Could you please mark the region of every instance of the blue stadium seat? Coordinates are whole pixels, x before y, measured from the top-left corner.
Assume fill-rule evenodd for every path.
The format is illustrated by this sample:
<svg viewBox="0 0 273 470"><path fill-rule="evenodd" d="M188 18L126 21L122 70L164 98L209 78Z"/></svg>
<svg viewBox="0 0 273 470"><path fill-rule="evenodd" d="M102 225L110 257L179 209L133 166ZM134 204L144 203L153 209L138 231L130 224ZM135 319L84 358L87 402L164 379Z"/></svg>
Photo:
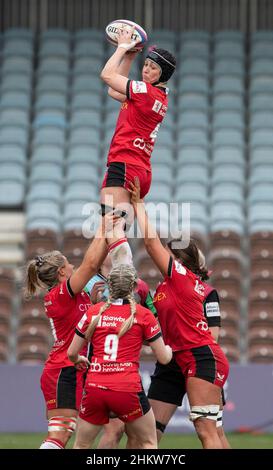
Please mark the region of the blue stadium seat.
<svg viewBox="0 0 273 470"><path fill-rule="evenodd" d="M273 144L273 134L271 129L258 129L253 131L250 135L250 147L252 148L257 147L268 146L272 146Z"/></svg>
<svg viewBox="0 0 273 470"><path fill-rule="evenodd" d="M77 92L79 93L75 93L72 97L71 104L71 110L82 109L98 109L100 110L102 106L102 96L97 94L91 93L81 92Z"/></svg>
<svg viewBox="0 0 273 470"><path fill-rule="evenodd" d="M43 162L34 164L36 165L32 167L29 181L31 185L37 182L46 181L55 182L61 185L63 180L63 171L60 165L55 163Z"/></svg>
<svg viewBox="0 0 273 470"><path fill-rule="evenodd" d="M96 129L90 127L84 126L86 127L82 127L72 128L70 132L69 140L69 144L70 146L83 144L84 145L88 145L92 146L93 145L99 147L101 141L100 136L100 132Z"/></svg>
<svg viewBox="0 0 273 470"><path fill-rule="evenodd" d="M90 127L98 129L102 128L101 127L101 114L99 110L93 110L85 109L83 110L78 110L74 111L71 115L70 124L70 128L81 127L87 126ZM107 127L106 122L105 120L104 122L104 126ZM107 121L107 117L106 115L106 119Z"/></svg>
<svg viewBox="0 0 273 470"><path fill-rule="evenodd" d="M259 182L261 183L256 183L254 186L249 188L248 204L251 205L262 202L273 202L273 198L272 183Z"/></svg>
<svg viewBox="0 0 273 470"><path fill-rule="evenodd" d="M52 201L59 205L61 199L62 187L57 182L45 181L41 182L37 182L31 185L29 191L27 195L26 200L28 204L40 200Z"/></svg>
<svg viewBox="0 0 273 470"><path fill-rule="evenodd" d="M262 202L258 203L254 203L249 206L248 215L248 224L250 233L254 233L260 231L268 231L266 230L272 231L273 223L272 225L273 202Z"/></svg>
<svg viewBox="0 0 273 470"><path fill-rule="evenodd" d="M65 143L65 132L62 128L54 126L43 126L38 128L37 128L34 134L33 140L32 143L33 147L41 145L49 145L49 144L57 146L63 147Z"/></svg>
<svg viewBox="0 0 273 470"><path fill-rule="evenodd" d="M190 182L202 184L206 186L208 183L208 168L204 166L201 166L197 164L188 164L178 168L178 170L176 174L177 178L177 185Z"/></svg>
<svg viewBox="0 0 273 470"><path fill-rule="evenodd" d="M196 146L196 145L205 147L206 149L208 146L208 135L206 131L202 129L184 129L186 130L181 130L178 135L178 140L177 142L178 146Z"/></svg>
<svg viewBox="0 0 273 470"><path fill-rule="evenodd" d="M65 41L61 39L48 39L46 40L41 42L40 47L38 53L40 58L49 57L61 57L68 58L70 54L70 49L69 44Z"/></svg>
<svg viewBox="0 0 273 470"><path fill-rule="evenodd" d="M231 30L220 30L214 33L213 38L214 42L216 43L219 41L232 41L236 42L240 44L244 42L244 33L241 31L237 30L233 30L229 29Z"/></svg>
<svg viewBox="0 0 273 470"><path fill-rule="evenodd" d="M244 122L244 117L242 113L238 113L238 111L228 110L226 111L223 110L216 112L213 114L213 118L212 125L214 131L218 129L229 128L234 128L243 131L245 123Z"/></svg>
<svg viewBox="0 0 273 470"><path fill-rule="evenodd" d="M158 203L162 202L169 203L172 201L172 189L171 185L165 184L161 182L158 182L153 180L151 187L148 194L145 197L145 202L149 202L154 201L152 202Z"/></svg>
<svg viewBox="0 0 273 470"><path fill-rule="evenodd" d="M98 188L95 184L79 181L81 182L76 182L68 185L65 191L64 196L64 203L67 204L74 201L74 202L80 200L80 201L84 200L92 202L97 202L99 197Z"/></svg>
<svg viewBox="0 0 273 470"><path fill-rule="evenodd" d="M40 36L41 42L45 42L49 40L61 40L65 42L69 42L71 38L71 34L69 30L61 28L49 28L41 32Z"/></svg>
<svg viewBox="0 0 273 470"><path fill-rule="evenodd" d="M180 112L180 110L194 110L198 109L203 110L207 113L209 105L208 101L208 97L206 94L198 93L186 93L184 94L180 94L178 97L178 112Z"/></svg>
<svg viewBox="0 0 273 470"><path fill-rule="evenodd" d="M0 207L3 209L9 209L18 207L23 205L24 199L25 185L17 181L0 181Z"/></svg>
<svg viewBox="0 0 273 470"><path fill-rule="evenodd" d="M38 219L44 218L51 220L57 224L60 219L61 214L60 211L60 205L55 202L50 200L43 200L45 199L37 200L36 201L32 201L27 204L27 209L26 213L27 219L27 224Z"/></svg>
<svg viewBox="0 0 273 470"><path fill-rule="evenodd" d="M211 206L211 221L213 224L218 223L224 221L231 224L234 222L241 225L243 228L244 222L244 214L243 209L241 205L234 202L227 202L218 202Z"/></svg>
<svg viewBox="0 0 273 470"><path fill-rule="evenodd" d="M100 40L102 39L88 38L83 38L81 39L76 41L74 49L73 54L75 58L84 57L95 57L102 58L103 60L104 54L104 42Z"/></svg>
<svg viewBox="0 0 273 470"><path fill-rule="evenodd" d="M269 110L273 110L273 95L269 93L257 93L250 95L250 102L249 106L251 112Z"/></svg>
<svg viewBox="0 0 273 470"><path fill-rule="evenodd" d="M243 112L244 108L244 102L243 95L238 95L237 93L225 92L227 93L222 93L214 95L213 98L213 110L215 111L226 110L224 111L231 110L237 110L241 112Z"/></svg>
<svg viewBox="0 0 273 470"><path fill-rule="evenodd" d="M57 92L47 92L45 93L40 94L37 98L35 103L35 107L36 111L49 108L54 109L59 109L63 111L64 113L66 110L66 98L65 94Z"/></svg>
<svg viewBox="0 0 273 470"><path fill-rule="evenodd" d="M273 56L272 45L272 41L264 40L258 40L253 43L250 52L251 59L252 61L256 59L264 57L265 58L272 58Z"/></svg>
<svg viewBox="0 0 273 470"><path fill-rule="evenodd" d="M179 94L184 93L200 93L207 94L209 90L209 86L207 78L204 76L191 75L187 75L185 76L180 78L180 80L178 84L178 90Z"/></svg>
<svg viewBox="0 0 273 470"><path fill-rule="evenodd" d="M205 43L209 43L211 40L211 36L209 32L205 30L200 30L196 29L192 30L188 29L190 30L181 31L180 36L180 41L197 40Z"/></svg>
<svg viewBox="0 0 273 470"><path fill-rule="evenodd" d="M273 73L273 63L272 59L268 59L263 57L261 58L257 58L251 63L250 70L250 76L252 77L262 75L272 75Z"/></svg>
<svg viewBox="0 0 273 470"><path fill-rule="evenodd" d="M255 131L257 129L272 128L273 116L273 110L262 110L260 111L254 112L250 114L250 124L249 124L251 131Z"/></svg>
<svg viewBox="0 0 273 470"><path fill-rule="evenodd" d="M99 76L90 76L90 74L84 74L80 75L76 75L73 81L72 86L72 93L83 92L98 93L98 94L102 93L102 82L99 78Z"/></svg>
<svg viewBox="0 0 273 470"><path fill-rule="evenodd" d="M268 165L260 165L253 168L250 173L249 178L249 183L251 186L260 183L264 182L265 183L273 183L273 164Z"/></svg>
<svg viewBox="0 0 273 470"><path fill-rule="evenodd" d="M221 93L237 93L243 95L244 93L244 84L242 79L238 76L230 76L226 75L224 76L220 75L222 76L216 76L214 79L213 88L213 92L214 94Z"/></svg>
<svg viewBox="0 0 273 470"><path fill-rule="evenodd" d="M259 93L272 93L273 91L273 74L272 76L268 75L263 75L261 74L256 76L252 77L250 84L250 94Z"/></svg>
<svg viewBox="0 0 273 470"><path fill-rule="evenodd" d="M26 128L15 126L4 126L0 128L0 145L3 144L16 144L21 146L25 149L28 143L28 132Z"/></svg>
<svg viewBox="0 0 273 470"><path fill-rule="evenodd" d="M208 118L208 114L205 112L201 110L195 110L193 111L187 110L183 112L182 109L180 114L179 112L178 121L178 129L193 128L201 128L207 130L208 128L209 123Z"/></svg>
<svg viewBox="0 0 273 470"><path fill-rule="evenodd" d="M188 38L183 40L180 45L179 58L181 60L182 60L186 57L202 57L208 60L210 54L209 45L208 43L201 40L197 38L196 40L195 38L189 39Z"/></svg>
<svg viewBox="0 0 273 470"><path fill-rule="evenodd" d="M17 56L26 57L30 59L32 58L33 54L33 47L31 42L27 39L19 38L20 39L10 38L6 38L2 49L2 55L5 57Z"/></svg>
<svg viewBox="0 0 273 470"><path fill-rule="evenodd" d="M1 93L3 93L9 91L22 91L28 94L30 94L31 89L31 85L32 85L30 77L28 75L21 73L22 74L16 73L7 73L9 74L5 74L2 78L1 87Z"/></svg>
<svg viewBox="0 0 273 470"><path fill-rule="evenodd" d="M73 72L75 77L78 74L92 74L96 76L98 76L99 72L102 70L103 66L103 62L102 58L98 57L78 57L80 58L75 58Z"/></svg>
<svg viewBox="0 0 273 470"><path fill-rule="evenodd" d="M187 57L180 63L178 65L176 72L182 80L184 76L191 75L195 75L208 77L209 75L209 64L206 60L201 57Z"/></svg>
<svg viewBox="0 0 273 470"><path fill-rule="evenodd" d="M18 55L19 56L15 56L7 57L3 60L2 65L2 74L15 73L23 73L29 75L27 76L31 76L32 72L32 62L29 58L25 57L22 57Z"/></svg>
<svg viewBox="0 0 273 470"><path fill-rule="evenodd" d="M217 165L230 164L237 165L243 167L245 167L246 162L245 157L243 150L235 146L230 145L230 146L227 145L222 147L218 146L217 147L213 149L212 156L213 167L215 168Z"/></svg>
<svg viewBox="0 0 273 470"><path fill-rule="evenodd" d="M32 165L38 163L51 163L56 164L62 166L64 162L64 149L61 147L53 145L49 145L45 144L46 145L39 145L34 151L31 157L31 163Z"/></svg>
<svg viewBox="0 0 273 470"><path fill-rule="evenodd" d="M39 65L38 72L40 76L43 76L43 74L50 74L52 73L57 75L58 74L68 76L69 70L69 63L67 58L57 57L46 57L41 60L40 59Z"/></svg>
<svg viewBox="0 0 273 470"><path fill-rule="evenodd" d="M90 163L93 165L99 166L100 165L100 161L98 148L97 148L92 145L93 146L82 145L76 146L76 145L69 149L69 152L67 158L67 165L69 166L73 164L84 163Z"/></svg>
<svg viewBox="0 0 273 470"><path fill-rule="evenodd" d="M174 200L178 202L199 202L206 205L208 200L208 190L206 185L198 183L199 182L183 182L182 186L177 186L175 191Z"/></svg>
<svg viewBox="0 0 273 470"><path fill-rule="evenodd" d="M219 202L233 202L239 204L243 206L244 202L244 186L236 184L231 181L227 182L222 182L217 183L213 183L211 192L210 203L211 206Z"/></svg>
<svg viewBox="0 0 273 470"><path fill-rule="evenodd" d="M0 101L0 109L2 110L6 108L17 108L15 109L21 108L25 110L29 110L30 106L30 96L26 93L21 91L15 92L16 91L12 92L6 92L1 96Z"/></svg>
<svg viewBox="0 0 273 470"><path fill-rule="evenodd" d="M99 40L103 41L105 36L103 31L101 29L91 28L85 28L81 29L80 29L74 32L74 40L75 42L79 41L83 39L92 39Z"/></svg>
<svg viewBox="0 0 273 470"><path fill-rule="evenodd" d="M192 145L193 146L184 147L177 152L177 160L176 165L184 167L183 166L186 164L196 164L198 165L207 167L209 163L209 156L207 151L206 148Z"/></svg>
<svg viewBox="0 0 273 470"><path fill-rule="evenodd" d="M68 81L67 76L53 73L49 73L45 74L44 73L39 76L39 77L36 88L36 92L39 96L40 93L51 92L56 92L66 94L68 86Z"/></svg>
<svg viewBox="0 0 273 470"><path fill-rule="evenodd" d="M261 165L272 164L272 148L271 146L265 147L267 146L263 146L261 147L256 147L250 151L250 162L251 168Z"/></svg>
<svg viewBox="0 0 273 470"><path fill-rule="evenodd" d="M62 129L66 129L67 126L66 121L65 113L60 109L44 109L38 112L37 112L34 120L32 124L32 128L35 130L41 127L46 126L54 126L58 127Z"/></svg>
<svg viewBox="0 0 273 470"><path fill-rule="evenodd" d="M2 163L1 167L0 178L0 182L2 183L10 181L13 182L17 182L23 184L25 183L26 177L26 172L25 168L22 164L15 161L11 161L13 162L8 162Z"/></svg>
<svg viewBox="0 0 273 470"><path fill-rule="evenodd" d="M14 126L21 126L25 128L28 128L29 124L29 114L27 110L19 108L18 109L14 108L8 108L1 111L0 112L0 127L5 126L3 125Z"/></svg>
<svg viewBox="0 0 273 470"><path fill-rule="evenodd" d="M242 187L244 186L245 178L244 168L236 164L230 164L225 164L219 165L214 168L214 169L211 180L212 185L218 184L226 182L235 183Z"/></svg>
<svg viewBox="0 0 273 470"><path fill-rule="evenodd" d="M173 154L172 149L171 149L167 147L156 147L153 152L152 157L152 163L163 163L167 164L171 167L172 167L174 162L173 158Z"/></svg>
<svg viewBox="0 0 273 470"><path fill-rule="evenodd" d="M27 40L31 43L33 41L34 33L32 29L29 29L21 27L14 27L10 28L7 28L3 33L3 37L5 40L8 39L20 39Z"/></svg>
<svg viewBox="0 0 273 470"><path fill-rule="evenodd" d="M242 78L244 77L245 73L245 69L244 65L242 61L235 58L221 58L223 59L216 60L214 66L213 73L214 77L223 76L227 75L230 76L238 76Z"/></svg>
<svg viewBox="0 0 273 470"><path fill-rule="evenodd" d="M6 144L0 145L0 161L1 165L5 163L9 163L13 162L17 164L19 164L25 167L27 163L27 158L26 153L22 147L17 145L13 143L9 143L11 144Z"/></svg>
<svg viewBox="0 0 273 470"><path fill-rule="evenodd" d="M90 163L80 163L82 164L77 163L73 165L69 165L67 169L66 180L67 185L77 182L84 182L98 184L98 177L97 168L95 168L91 161Z"/></svg>
<svg viewBox="0 0 273 470"><path fill-rule="evenodd" d="M219 146L227 145L230 146L237 146L240 148L244 148L245 141L244 138L243 132L239 130L235 129L229 129L225 128L227 129L221 129L217 130L213 133L213 137L212 142L214 147Z"/></svg>
<svg viewBox="0 0 273 470"><path fill-rule="evenodd" d="M153 182L159 182L167 184L169 184L171 187L173 183L173 175L172 168L170 165L166 164L161 164L157 162L154 162L153 167Z"/></svg>
<svg viewBox="0 0 273 470"><path fill-rule="evenodd" d="M228 58L233 57L243 61L245 55L244 46L240 41L234 40L223 39L215 42L214 47L214 58L215 60L223 58Z"/></svg>

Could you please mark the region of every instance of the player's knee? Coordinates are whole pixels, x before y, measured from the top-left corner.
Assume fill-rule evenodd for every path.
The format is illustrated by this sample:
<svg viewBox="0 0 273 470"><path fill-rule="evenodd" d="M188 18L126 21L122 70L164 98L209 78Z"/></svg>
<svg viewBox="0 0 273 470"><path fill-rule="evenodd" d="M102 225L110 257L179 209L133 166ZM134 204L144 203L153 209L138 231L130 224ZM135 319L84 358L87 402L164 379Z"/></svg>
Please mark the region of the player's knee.
<svg viewBox="0 0 273 470"><path fill-rule="evenodd" d="M194 422L200 418L205 418L216 423L217 421L218 414L220 409L219 405L205 405L201 406L192 406L190 410L189 419Z"/></svg>
<svg viewBox="0 0 273 470"><path fill-rule="evenodd" d="M76 423L77 419L76 417L54 416L49 419L48 424L48 433L50 437L54 437L61 441L64 445L65 446L72 435L76 428Z"/></svg>

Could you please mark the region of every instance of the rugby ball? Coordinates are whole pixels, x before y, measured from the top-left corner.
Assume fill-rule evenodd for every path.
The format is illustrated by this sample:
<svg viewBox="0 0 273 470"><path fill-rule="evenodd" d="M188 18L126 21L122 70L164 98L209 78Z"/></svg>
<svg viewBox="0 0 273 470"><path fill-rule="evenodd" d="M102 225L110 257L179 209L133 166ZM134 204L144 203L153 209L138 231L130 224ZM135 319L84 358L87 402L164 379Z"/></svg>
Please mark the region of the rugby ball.
<svg viewBox="0 0 273 470"><path fill-rule="evenodd" d="M134 30L132 34L132 41L138 41L137 45L133 48L129 50L133 51L137 51L141 50L144 46L148 39L147 34L143 28L134 22L127 20L120 19L110 22L106 27L106 38L112 45L117 46L118 42L118 34L119 30L134 27Z"/></svg>

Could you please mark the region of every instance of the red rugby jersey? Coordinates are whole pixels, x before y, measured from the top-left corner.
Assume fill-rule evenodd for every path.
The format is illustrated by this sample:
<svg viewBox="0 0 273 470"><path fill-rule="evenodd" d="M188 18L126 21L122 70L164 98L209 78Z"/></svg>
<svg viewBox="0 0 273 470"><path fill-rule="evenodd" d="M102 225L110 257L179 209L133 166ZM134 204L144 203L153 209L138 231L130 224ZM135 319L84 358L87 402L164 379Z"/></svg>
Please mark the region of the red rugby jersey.
<svg viewBox="0 0 273 470"><path fill-rule="evenodd" d="M92 385L103 387L118 391L125 391L136 392L142 390L141 379L139 373L139 357L143 341L147 341L152 342L162 335L158 322L152 313L147 309L138 304L136 307L135 322L131 328L119 339L117 335L123 323L130 315L130 306L126 300L118 299L103 313L100 321L92 337L93 355L91 361L91 366L88 372L86 382ZM103 303L99 303L91 307L88 311L82 318L77 327L76 332L79 336L83 337L92 318L97 315Z"/></svg>
<svg viewBox="0 0 273 470"><path fill-rule="evenodd" d="M205 299L205 284L193 273L179 262L170 257L168 273L163 282L159 284L155 294L154 301L162 331L165 343L170 345L174 351L184 350L216 343L211 334L204 312L203 304Z"/></svg>
<svg viewBox="0 0 273 470"><path fill-rule="evenodd" d="M108 157L107 165L113 162L123 162L142 167L147 170L151 171L150 159L160 125L166 113L168 105L168 98L165 89L156 87L148 83L141 81L128 80L127 89L127 100L122 103L115 130L110 146Z"/></svg>
<svg viewBox="0 0 273 470"><path fill-rule="evenodd" d="M75 365L67 358L67 350L73 338L76 325L91 305L89 297L87 293L83 292L74 295L70 286L69 279L51 289L46 295L44 299L45 312L50 322L52 332L54 339L54 343L52 349L46 362L46 367L65 367ZM85 347L81 354L86 354L87 348Z"/></svg>

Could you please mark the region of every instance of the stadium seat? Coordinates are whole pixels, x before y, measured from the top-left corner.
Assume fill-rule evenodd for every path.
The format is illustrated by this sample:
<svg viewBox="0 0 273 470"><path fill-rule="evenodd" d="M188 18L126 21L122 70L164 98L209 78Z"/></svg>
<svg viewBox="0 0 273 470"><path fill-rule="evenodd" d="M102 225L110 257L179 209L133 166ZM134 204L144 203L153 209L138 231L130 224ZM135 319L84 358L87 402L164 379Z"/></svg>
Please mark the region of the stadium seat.
<svg viewBox="0 0 273 470"><path fill-rule="evenodd" d="M37 112L34 120L32 124L33 131L43 126L54 126L59 127L63 129L66 129L67 125L66 121L66 117L64 111L60 109L53 109L47 108Z"/></svg>
<svg viewBox="0 0 273 470"><path fill-rule="evenodd" d="M234 111L230 110L231 111L219 111L215 113L214 112L212 124L213 130L214 131L218 130L216 129L230 128L234 128L243 131L244 129L244 118L243 114L238 113L238 111Z"/></svg>
<svg viewBox="0 0 273 470"><path fill-rule="evenodd" d="M203 110L207 112L209 106L207 94L197 93L192 93L194 92L190 93L180 94L178 98L178 112L180 112L180 110Z"/></svg>
<svg viewBox="0 0 273 470"><path fill-rule="evenodd" d="M238 327L236 327L232 325L221 326L219 333L219 343L221 347L225 345L229 345L233 346L238 347L239 341L239 332Z"/></svg>
<svg viewBox="0 0 273 470"><path fill-rule="evenodd" d="M177 202L199 202L203 204L207 204L208 194L207 186L201 183L189 182L182 182L184 183L180 186L179 184L176 188L174 199Z"/></svg>
<svg viewBox="0 0 273 470"><path fill-rule="evenodd" d="M222 231L211 232L210 235L210 240L211 246L212 246L216 249L220 248L233 249L241 250L241 238L238 234L233 232L229 230L220 230Z"/></svg>
<svg viewBox="0 0 273 470"><path fill-rule="evenodd" d="M38 71L39 76L43 76L43 74L48 74L63 75L68 78L69 70L69 65L68 58L60 57L54 57L49 56L44 58L39 62Z"/></svg>
<svg viewBox="0 0 273 470"><path fill-rule="evenodd" d="M67 156L67 165L69 166L73 164L91 164L94 166L99 167L100 163L99 155L99 151L97 147L85 145L74 145L73 147L69 149L69 152Z"/></svg>
<svg viewBox="0 0 273 470"><path fill-rule="evenodd" d="M37 199L42 200L42 199L46 200L50 200L57 203L60 201L61 196L62 188L60 184L56 182L47 181L37 182L36 180L36 182L32 184L26 198L27 202L30 203L36 201Z"/></svg>
<svg viewBox="0 0 273 470"><path fill-rule="evenodd" d="M50 145L59 146L63 149L65 142L65 132L62 128L54 126L45 126L47 125L40 127L35 131L32 143L33 147L33 148L37 147L41 145Z"/></svg>
<svg viewBox="0 0 273 470"><path fill-rule="evenodd" d="M39 77L36 88L36 92L39 96L40 93L53 92L67 93L68 84L68 81L67 76L54 73L53 72L49 73L44 73L39 76Z"/></svg>
<svg viewBox="0 0 273 470"><path fill-rule="evenodd" d="M196 146L192 145L193 146L186 147L182 147L177 153L177 159L176 164L179 166L183 166L186 164L194 164L203 166L207 167L209 163L209 155L207 150L203 147Z"/></svg>
<svg viewBox="0 0 273 470"><path fill-rule="evenodd" d="M8 73L10 74L6 74L2 77L1 88L1 93L3 93L11 91L21 91L30 94L31 90L31 81L30 77L22 73L21 74L17 73Z"/></svg>
<svg viewBox="0 0 273 470"><path fill-rule="evenodd" d="M101 127L101 114L99 110L91 110L85 109L83 110L77 110L73 113L72 113L70 121L70 128L78 127L82 127L86 126L98 129L102 128ZM105 123L105 127L107 127L107 123Z"/></svg>
<svg viewBox="0 0 273 470"><path fill-rule="evenodd" d="M270 146L266 146L268 147L256 147L250 151L250 162L251 170L252 170L254 166L272 164L272 151Z"/></svg>
<svg viewBox="0 0 273 470"><path fill-rule="evenodd" d="M49 40L61 40L67 43L69 43L71 34L67 29L59 28L49 28L41 32L40 38L42 42L45 42Z"/></svg>
<svg viewBox="0 0 273 470"><path fill-rule="evenodd" d="M180 80L184 77L188 75L194 76L193 75L209 77L209 64L206 60L201 57L186 57L178 66L178 68L176 72L179 76Z"/></svg>
<svg viewBox="0 0 273 470"><path fill-rule="evenodd" d="M35 107L36 111L39 111L43 109L49 109L47 108L55 109L59 109L63 111L65 114L67 105L66 102L66 98L65 94L56 92L47 92L45 93L40 94L37 98L35 103Z"/></svg>
<svg viewBox="0 0 273 470"><path fill-rule="evenodd" d="M206 112L199 110L192 111L188 110L184 112L179 113L178 122L178 131L183 129L190 128L201 128L207 130L208 128L208 116Z"/></svg>
<svg viewBox="0 0 273 470"><path fill-rule="evenodd" d="M248 354L248 360L252 362L265 364L272 363L273 357L273 346L272 344L268 345L260 344L256 344L254 345L249 347Z"/></svg>
<svg viewBox="0 0 273 470"><path fill-rule="evenodd" d="M40 145L34 149L33 154L32 152L31 163L33 165L39 163L50 163L62 166L64 162L64 149L61 147L55 145L51 145L43 144L45 145Z"/></svg>
<svg viewBox="0 0 273 470"><path fill-rule="evenodd" d="M81 144L87 146L87 145L92 146L99 147L100 145L100 132L96 129L87 126L83 127L72 128L70 132L69 139L69 146L71 147L75 145L80 146Z"/></svg>
<svg viewBox="0 0 273 470"><path fill-rule="evenodd" d="M101 96L97 94L95 95L90 93L84 92L77 92L72 96L71 105L71 110L72 112L78 109L99 109L100 111L102 104L102 100Z"/></svg>
<svg viewBox="0 0 273 470"><path fill-rule="evenodd" d="M181 184L189 182L198 183L202 184L206 186L208 181L208 168L204 166L201 166L197 164L189 164L181 167L179 167L177 174L177 183L178 187Z"/></svg>
<svg viewBox="0 0 273 470"><path fill-rule="evenodd" d="M4 75L10 73L23 73L29 76L31 76L32 72L32 62L30 58L18 56L5 57L5 58L2 63L2 74Z"/></svg>
<svg viewBox="0 0 273 470"><path fill-rule="evenodd" d="M239 362L240 358L240 353L239 348L233 345L225 345L221 346L223 351L227 358L230 362L235 362L235 363Z"/></svg>
<svg viewBox="0 0 273 470"><path fill-rule="evenodd" d="M239 41L232 39L220 39L222 40L217 40L214 45L214 60L220 59L223 58L229 58L233 57L238 59L239 60L243 61L244 59L245 52L244 51L244 45Z"/></svg>
<svg viewBox="0 0 273 470"><path fill-rule="evenodd" d="M211 199L210 197L211 204L227 201L234 202L243 206L245 201L244 200L244 185L239 185L230 181L226 182L219 181L219 182L213 184L211 192Z"/></svg>
<svg viewBox="0 0 273 470"><path fill-rule="evenodd" d="M209 48L209 44L198 38L184 38L180 45L179 57L181 61L182 60L183 60L187 57L201 57L207 60L209 59L210 52Z"/></svg>
<svg viewBox="0 0 273 470"><path fill-rule="evenodd" d="M104 54L104 45L103 41L100 40L102 39L90 38L80 38L82 39L77 39L73 53L73 54L75 58L84 57L97 57L102 60L103 60Z"/></svg>
<svg viewBox="0 0 273 470"><path fill-rule="evenodd" d="M225 183L229 183L238 184L244 190L245 177L244 170L241 166L234 164L221 164L223 165L218 165L214 168L211 180L213 186L217 184Z"/></svg>
<svg viewBox="0 0 273 470"><path fill-rule="evenodd" d="M22 147L12 143L8 144L6 144L0 145L0 163L3 164L7 162L12 163L19 164L25 167L27 160L26 153Z"/></svg>
<svg viewBox="0 0 273 470"><path fill-rule="evenodd" d="M67 205L70 201L85 200L89 201L94 202L98 201L99 196L98 191L98 189L95 184L83 182L84 181L79 181L68 185L65 191L64 196L64 201Z"/></svg>
<svg viewBox="0 0 273 470"><path fill-rule="evenodd" d="M179 147L192 146L203 146L206 150L208 146L208 136L207 132L203 129L183 129L179 132L178 137L177 144Z"/></svg>
<svg viewBox="0 0 273 470"><path fill-rule="evenodd" d="M271 59L269 58L260 57L252 61L250 68L250 74L251 78L256 76L263 75L272 75L273 73L273 63Z"/></svg>
<svg viewBox="0 0 273 470"><path fill-rule="evenodd" d="M213 134L212 143L214 147L214 148L218 146L221 147L225 145L230 146L236 146L241 149L245 148L244 147L244 136L242 131L237 129L232 129L227 128L223 129L217 129Z"/></svg>
<svg viewBox="0 0 273 470"><path fill-rule="evenodd" d="M212 158L213 168L215 168L219 165L220 166L224 164L237 165L240 167L244 168L246 163L245 161L245 157L243 149L241 149L236 146L231 146L225 145L222 147L218 146L215 148L213 148L212 154Z"/></svg>
<svg viewBox="0 0 273 470"><path fill-rule="evenodd" d="M208 81L206 77L205 76L191 75L186 75L185 77L181 77L178 86L178 90L179 94L186 93L197 93L208 94L209 88Z"/></svg>
<svg viewBox="0 0 273 470"><path fill-rule="evenodd" d="M74 63L73 72L74 76L82 74L88 74L92 75L97 76L99 70L101 70L103 65L102 58L100 57L83 57L79 56L81 57L76 57Z"/></svg>
<svg viewBox="0 0 273 470"><path fill-rule="evenodd" d="M85 163L69 165L67 169L66 180L66 182L68 185L72 183L79 182L83 183L84 182L98 184L98 177L97 168L95 168L91 161L90 163Z"/></svg>
<svg viewBox="0 0 273 470"><path fill-rule="evenodd" d="M81 74L76 76L75 77L72 84L72 93L82 92L97 93L99 94L102 93L102 81L96 75L94 76L90 76L90 74L84 74L86 75Z"/></svg>
<svg viewBox="0 0 273 470"><path fill-rule="evenodd" d="M226 93L220 93L213 96L213 110L216 111L225 110L223 111L232 110L237 110L241 113L243 112L244 108L244 101L243 96L236 93L228 92L224 92Z"/></svg>
<svg viewBox="0 0 273 470"><path fill-rule="evenodd" d="M39 364L37 363L43 364L47 358L49 352L49 348L47 344L35 342L28 342L21 344L17 345L17 360L22 363L29 364Z"/></svg>
<svg viewBox="0 0 273 470"><path fill-rule="evenodd" d="M256 93L272 93L273 89L273 76L260 74L256 76L252 77L249 92L250 90L250 95Z"/></svg>
<svg viewBox="0 0 273 470"><path fill-rule="evenodd" d="M49 57L51 56L68 58L70 54L70 50L69 45L67 42L62 39L49 38L41 42L39 50L39 58Z"/></svg>
<svg viewBox="0 0 273 470"><path fill-rule="evenodd" d="M228 76L237 76L243 78L245 73L245 70L244 65L242 61L237 59L238 58L222 58L215 61L214 66L213 73L214 77L230 75Z"/></svg>
<svg viewBox="0 0 273 470"><path fill-rule="evenodd" d="M213 91L214 95L224 93L232 93L242 95L244 94L244 85L243 81L241 77L232 75L228 76L228 75L223 76L221 75L222 76L217 76L214 78L213 87Z"/></svg>

